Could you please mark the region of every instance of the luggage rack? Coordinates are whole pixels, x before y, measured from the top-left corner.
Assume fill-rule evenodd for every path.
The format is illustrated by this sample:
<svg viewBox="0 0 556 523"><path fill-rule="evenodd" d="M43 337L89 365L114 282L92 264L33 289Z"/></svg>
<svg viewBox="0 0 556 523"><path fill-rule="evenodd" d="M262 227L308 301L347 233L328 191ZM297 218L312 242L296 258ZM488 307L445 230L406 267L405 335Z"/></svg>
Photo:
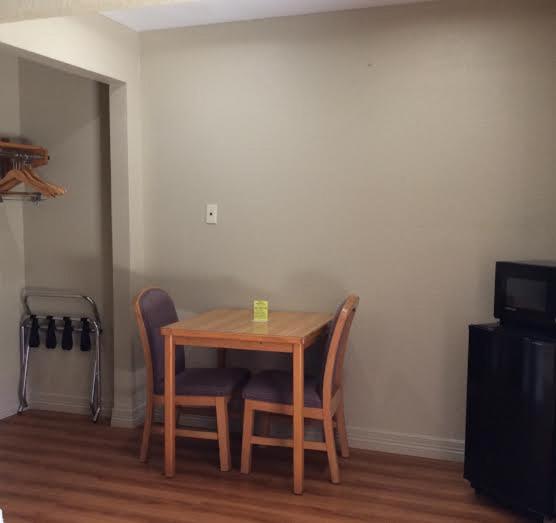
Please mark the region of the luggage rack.
<svg viewBox="0 0 556 523"><path fill-rule="evenodd" d="M19 397L20 402L18 410L19 415L28 407L27 396L27 380L31 348L30 343L31 332L34 320L36 332L52 330L59 332L71 325L70 335L73 345L73 333L83 333L84 327L89 335L94 337L94 358L91 388L89 399L92 421L97 422L102 413L101 378L102 324L96 303L92 297L86 295L67 293L58 293L47 291L36 291L25 289L22 296L24 314L20 323L20 353L21 363L20 370ZM37 314L34 313L29 303L30 298L83 301L92 313L86 316Z"/></svg>

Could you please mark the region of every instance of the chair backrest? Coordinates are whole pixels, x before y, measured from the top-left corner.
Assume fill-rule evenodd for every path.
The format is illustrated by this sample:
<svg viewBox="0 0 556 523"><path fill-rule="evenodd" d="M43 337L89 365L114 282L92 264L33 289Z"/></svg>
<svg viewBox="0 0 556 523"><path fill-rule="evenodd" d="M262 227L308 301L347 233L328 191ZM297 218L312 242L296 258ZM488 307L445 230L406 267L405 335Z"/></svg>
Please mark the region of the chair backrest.
<svg viewBox="0 0 556 523"><path fill-rule="evenodd" d="M170 296L163 290L159 288L146 288L141 291L135 299L134 307L144 353L147 379L147 393L162 394L164 387L164 338L160 332L161 327L177 322L178 318L174 304ZM182 347L176 347L176 358L175 362L176 374L182 372L185 368L185 355Z"/></svg>
<svg viewBox="0 0 556 523"><path fill-rule="evenodd" d="M322 393L323 401L325 402L330 400L342 383L343 367L351 325L357 308L359 303L359 297L355 295L349 295L338 308L330 326L329 334L324 353L322 384Z"/></svg>

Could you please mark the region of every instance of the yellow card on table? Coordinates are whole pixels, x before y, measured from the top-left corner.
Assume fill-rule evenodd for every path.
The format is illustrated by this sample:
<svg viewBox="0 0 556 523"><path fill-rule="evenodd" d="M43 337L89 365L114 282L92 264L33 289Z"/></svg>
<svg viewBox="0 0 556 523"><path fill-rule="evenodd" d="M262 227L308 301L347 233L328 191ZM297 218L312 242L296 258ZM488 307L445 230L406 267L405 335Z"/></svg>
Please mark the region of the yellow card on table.
<svg viewBox="0 0 556 523"><path fill-rule="evenodd" d="M264 300L253 300L253 321L264 322L268 321L268 301Z"/></svg>

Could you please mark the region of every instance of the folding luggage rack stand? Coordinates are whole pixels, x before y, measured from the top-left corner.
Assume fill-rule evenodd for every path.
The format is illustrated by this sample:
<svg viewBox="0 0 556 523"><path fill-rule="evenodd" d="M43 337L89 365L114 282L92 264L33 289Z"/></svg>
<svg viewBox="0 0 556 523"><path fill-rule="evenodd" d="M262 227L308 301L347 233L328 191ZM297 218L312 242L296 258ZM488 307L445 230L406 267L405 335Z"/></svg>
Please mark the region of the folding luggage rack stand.
<svg viewBox="0 0 556 523"><path fill-rule="evenodd" d="M24 314L20 324L20 355L21 359L19 393L20 404L18 410L19 415L28 407L26 394L27 390L27 379L29 366L30 346L30 335L32 319L43 320L43 324L39 324L39 330L46 331L48 327L44 320L54 320L56 331L63 331L64 326L56 322L62 321L68 318L73 323L81 324L82 320L87 320L91 326L90 333L95 339L94 359L90 397L90 406L92 421L96 422L99 418L102 410L101 389L101 343L102 327L100 317L96 303L91 297L86 295L24 290L23 297ZM29 298L79 300L83 301L91 311L93 315L76 317L69 315L48 315L34 314L29 304ZM82 327L73 327L72 332L82 332Z"/></svg>

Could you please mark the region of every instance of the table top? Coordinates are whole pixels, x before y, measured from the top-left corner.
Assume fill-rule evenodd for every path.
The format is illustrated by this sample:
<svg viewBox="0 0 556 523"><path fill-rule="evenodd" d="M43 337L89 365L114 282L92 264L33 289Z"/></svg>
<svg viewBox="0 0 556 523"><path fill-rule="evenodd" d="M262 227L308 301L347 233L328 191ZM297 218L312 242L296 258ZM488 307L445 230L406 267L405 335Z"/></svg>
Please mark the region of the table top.
<svg viewBox="0 0 556 523"><path fill-rule="evenodd" d="M256 322L252 320L253 311L249 309L216 309L161 328L162 335L171 334L175 336L206 338L223 338L259 341L281 341L291 343L303 343L321 331L331 320L332 315L325 313L269 311L269 318L268 322Z"/></svg>

